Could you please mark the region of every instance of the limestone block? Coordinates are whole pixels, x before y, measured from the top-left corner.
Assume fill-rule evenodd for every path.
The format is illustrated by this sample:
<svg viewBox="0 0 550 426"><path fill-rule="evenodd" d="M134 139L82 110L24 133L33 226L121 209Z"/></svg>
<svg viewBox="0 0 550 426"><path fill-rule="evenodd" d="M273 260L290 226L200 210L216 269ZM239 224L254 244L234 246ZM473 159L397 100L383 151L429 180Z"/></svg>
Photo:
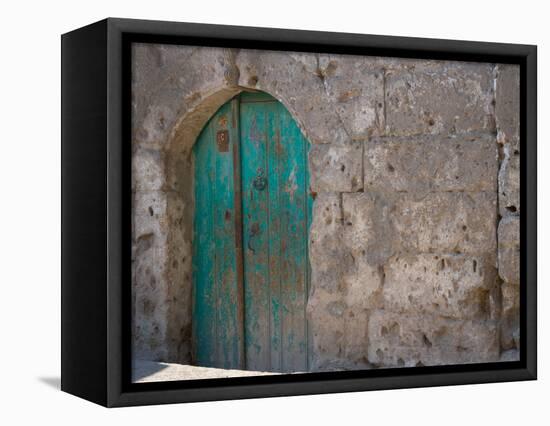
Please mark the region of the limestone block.
<svg viewBox="0 0 550 426"><path fill-rule="evenodd" d="M161 190L161 189L165 182L164 163L164 156L163 152L153 149L149 149L137 148L132 156L132 189L135 191L150 191Z"/></svg>
<svg viewBox="0 0 550 426"><path fill-rule="evenodd" d="M323 288L331 292L342 291L344 271L351 266L352 259L342 244L342 234L341 203L340 194L334 193L319 193L314 201L309 239L309 253L311 269L311 282L312 288Z"/></svg>
<svg viewBox="0 0 550 426"><path fill-rule="evenodd" d="M308 302L308 317L313 349L312 369L317 371L368 368L367 338L368 326L367 328L369 312L356 306L349 306L346 301L342 299L342 294L333 293L317 287L310 296Z"/></svg>
<svg viewBox="0 0 550 426"><path fill-rule="evenodd" d="M410 254L392 257L384 267L385 279L383 286L383 302L385 310L399 313L436 315L459 319L483 319L489 316L489 291L495 284L495 267L485 263L482 257L459 255Z"/></svg>
<svg viewBox="0 0 550 426"><path fill-rule="evenodd" d="M348 304L349 308L345 314L343 350L343 358L350 362L352 366L342 365L345 369L350 368L354 369L369 368L368 361L368 319L370 315L368 310L357 308Z"/></svg>
<svg viewBox="0 0 550 426"><path fill-rule="evenodd" d="M345 284L344 294L347 305L351 307L357 312L361 312L365 310L374 308L379 306L381 295L380 293L384 282L384 272L382 267L370 265L365 256L351 252L352 264L346 271L343 271L343 280Z"/></svg>
<svg viewBox="0 0 550 426"><path fill-rule="evenodd" d="M417 200L415 194L398 193L394 194L371 191L363 193L351 194L343 194L343 204L345 229L344 234L345 243L355 252L363 254L371 265L379 265L396 252L475 254L491 255L496 252L496 193L471 193L451 192L429 193Z"/></svg>
<svg viewBox="0 0 550 426"><path fill-rule="evenodd" d="M519 247L520 239L520 223L519 216L512 216L501 219L498 228L498 268L500 277L505 281L509 283L519 283L520 271L520 251Z"/></svg>
<svg viewBox="0 0 550 426"><path fill-rule="evenodd" d="M168 322L166 320L166 314L169 302L166 297L166 283L164 279L164 261L165 255L164 248L151 245L147 246L147 240L150 236L138 240L138 247L139 255L134 257L132 264L132 304L133 346L135 351L135 358L161 360L168 356L168 348L165 344L167 337Z"/></svg>
<svg viewBox="0 0 550 426"><path fill-rule="evenodd" d="M317 192L331 191L352 192L359 190L363 187L362 168L362 144L357 142L347 144L337 145L330 144L314 145L310 148L309 157L310 184L312 191Z"/></svg>
<svg viewBox="0 0 550 426"><path fill-rule="evenodd" d="M352 139L365 139L374 134L380 134L384 128L384 74L382 68L373 66L371 59L363 56L343 55L328 55L322 54L319 59L319 72L322 76L327 94L334 104L336 110Z"/></svg>
<svg viewBox="0 0 550 426"><path fill-rule="evenodd" d="M496 193L478 193L441 192L428 194L418 201L412 194L405 194L399 198L393 216L396 232L400 240L400 245L404 251L415 252L427 252L477 254L485 254L490 255L496 252Z"/></svg>
<svg viewBox="0 0 550 426"><path fill-rule="evenodd" d="M307 311L312 343L312 368L315 370L327 370L330 364L341 358L344 339L344 325L345 321L344 314L346 308L341 299L341 295L328 291L316 286L308 299Z"/></svg>
<svg viewBox="0 0 550 426"><path fill-rule="evenodd" d="M497 136L499 143L511 145L512 149L518 149L519 142L520 120L520 70L518 65L498 64L496 70L495 112L497 131Z"/></svg>
<svg viewBox="0 0 550 426"><path fill-rule="evenodd" d="M380 310L376 310L371 314L368 327L369 333L368 354L370 362L382 366L390 367L401 366L410 367L422 365L445 365L469 363L492 362L499 360L498 330L496 321L454 320L438 316L420 315L407 315Z"/></svg>
<svg viewBox="0 0 550 426"><path fill-rule="evenodd" d="M345 284L346 300L349 306L354 306L357 310L371 309L378 306L380 299L380 291L384 278L382 264L395 252L395 235L391 220L389 220L389 210L393 204L380 194L372 193L344 193L343 198L344 217L343 224L343 243L352 260L348 268L342 272Z"/></svg>
<svg viewBox="0 0 550 426"><path fill-rule="evenodd" d="M238 86L267 92L283 103L295 119L309 141L314 144L321 143L334 143L338 144L349 142L350 139L331 101L326 94L323 80L311 66L312 60L317 58L317 54L290 54L285 52L252 50L244 49L239 51L235 61L240 73Z"/></svg>
<svg viewBox="0 0 550 426"><path fill-rule="evenodd" d="M376 138L365 143L365 159L364 163L365 189L375 188L381 190L389 190L409 192L448 191L495 191L497 185L496 178L498 171L498 149L494 136L486 135L471 136L457 135L450 137L446 136L402 137Z"/></svg>
<svg viewBox="0 0 550 426"><path fill-rule="evenodd" d="M169 306L167 314L169 347L171 351L171 359L184 363L191 361L191 347L193 278L192 273L193 234L192 227L193 210L190 201L171 191L167 198L167 208L166 217L170 225L170 230L167 236L167 248L165 260L166 265L164 278L167 283Z"/></svg>
<svg viewBox="0 0 550 426"><path fill-rule="evenodd" d="M512 349L519 349L520 331L520 305L519 301L520 295L520 289L519 284L503 282L501 286L502 296L501 332L500 338L501 344L501 348L505 350Z"/></svg>
<svg viewBox="0 0 550 426"><path fill-rule="evenodd" d="M140 239L150 236L156 246L163 245L168 234L168 223L166 215L167 209L167 194L162 191L135 191L133 201L133 239L139 244Z"/></svg>
<svg viewBox="0 0 550 426"><path fill-rule="evenodd" d="M424 66L390 71L386 72L386 128L389 135L402 135L456 133L476 131L494 131L493 90L493 77L492 66L487 64L447 62L440 62Z"/></svg>
<svg viewBox="0 0 550 426"><path fill-rule="evenodd" d="M304 70L310 73L314 74L318 74L319 64L319 54L306 52L294 52L288 51L290 52L285 52L292 58L303 67Z"/></svg>
<svg viewBox="0 0 550 426"><path fill-rule="evenodd" d="M384 263L397 250L399 242L394 227L392 211L395 207L395 199L384 194L373 191L371 192L342 194L342 203L344 216L343 220L344 226L344 242L354 255L356 262L365 262L369 265L376 267Z"/></svg>
<svg viewBox="0 0 550 426"><path fill-rule="evenodd" d="M165 194L159 191L153 191L143 192L139 191L134 193L133 206L133 220L132 281L134 348L136 352L136 358L164 360L168 355L168 348L165 344L168 333L168 323L165 318L169 304L167 297L167 283L165 279L166 239L165 221L163 218L165 214L166 200Z"/></svg>
<svg viewBox="0 0 550 426"><path fill-rule="evenodd" d="M192 266L191 252L192 248L191 232L183 222L184 211L183 200L170 192L160 191L136 191L134 195L133 251L132 258L134 310L133 317L135 334L134 347L139 356L145 356L149 359L170 360L177 362L190 362Z"/></svg>
<svg viewBox="0 0 550 426"><path fill-rule="evenodd" d="M520 210L520 158L519 151L509 149L509 146L504 146L505 156L502 162L498 177L499 208L501 216L506 216L510 214L519 214Z"/></svg>

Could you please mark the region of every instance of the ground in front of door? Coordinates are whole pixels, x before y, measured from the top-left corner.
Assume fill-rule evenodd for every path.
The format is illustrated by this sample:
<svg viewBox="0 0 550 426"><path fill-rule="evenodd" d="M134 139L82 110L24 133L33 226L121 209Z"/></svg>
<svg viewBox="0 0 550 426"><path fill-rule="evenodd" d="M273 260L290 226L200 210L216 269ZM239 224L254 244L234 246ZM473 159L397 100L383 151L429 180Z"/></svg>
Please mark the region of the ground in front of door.
<svg viewBox="0 0 550 426"><path fill-rule="evenodd" d="M269 372L215 368L169 363L141 360L136 360L133 367L132 380L134 383L138 383L181 380L184 378L188 380L239 377L271 375L275 375L280 373Z"/></svg>

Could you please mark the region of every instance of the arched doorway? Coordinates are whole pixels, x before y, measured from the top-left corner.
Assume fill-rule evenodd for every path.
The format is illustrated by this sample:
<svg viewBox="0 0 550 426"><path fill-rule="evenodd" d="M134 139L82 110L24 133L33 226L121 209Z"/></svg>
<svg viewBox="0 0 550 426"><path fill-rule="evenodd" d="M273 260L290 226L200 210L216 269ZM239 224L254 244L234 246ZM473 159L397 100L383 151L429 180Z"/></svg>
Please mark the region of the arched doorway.
<svg viewBox="0 0 550 426"><path fill-rule="evenodd" d="M193 149L195 169L195 202L193 268L194 291L193 328L193 362L198 365L223 368L238 368L250 370L283 372L308 371L308 331L306 308L309 285L308 233L311 217L312 198L310 194L307 162L309 143L285 107L269 95L259 92L243 92L222 106L204 127Z"/></svg>

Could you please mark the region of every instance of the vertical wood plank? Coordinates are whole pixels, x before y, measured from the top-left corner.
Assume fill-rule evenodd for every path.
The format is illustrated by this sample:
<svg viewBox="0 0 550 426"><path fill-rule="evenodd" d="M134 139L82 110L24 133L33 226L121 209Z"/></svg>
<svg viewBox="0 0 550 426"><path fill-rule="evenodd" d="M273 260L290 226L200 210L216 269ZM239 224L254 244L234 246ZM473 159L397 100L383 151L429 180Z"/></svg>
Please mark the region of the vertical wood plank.
<svg viewBox="0 0 550 426"><path fill-rule="evenodd" d="M226 103L218 112L211 123L215 137L216 163L215 161L216 173L214 207L216 262L217 301L216 305L217 325L218 364L224 368L239 368L239 358L238 331L240 326L237 322L236 300L238 299L237 286L235 238L234 183L233 156L230 146L234 143L229 136L229 146L225 149L218 139L218 132L229 131L232 124L231 103Z"/></svg>
<svg viewBox="0 0 550 426"><path fill-rule="evenodd" d="M278 150L280 166L280 191L278 213L281 220L281 235L283 239L281 247L281 293L283 362L281 368L282 372L301 371L307 371L307 338L305 310L306 306L307 269L308 265L307 246L307 201L305 195L307 166L304 147L305 141L299 129L287 110L277 102L278 129L279 135L278 142L280 146Z"/></svg>
<svg viewBox="0 0 550 426"><path fill-rule="evenodd" d="M231 136L235 134L231 112L231 104L227 103L213 116L199 137L194 149L195 157L196 196L195 211L195 249L196 255L194 259L195 299L194 319L196 324L195 328L196 363L200 365L224 368L240 368L240 356L239 338L242 322L238 318L237 301L239 297L237 281L237 249L236 244L233 154L231 147L236 138ZM229 136L228 144L219 144L218 132L228 131L225 137Z"/></svg>
<svg viewBox="0 0 550 426"><path fill-rule="evenodd" d="M241 148L240 137L240 101L238 97L231 100L231 131L233 160L234 192L234 211L236 271L237 298L234 302L236 303L236 318L238 330L238 363L240 369L246 369L245 329L244 284L244 277L243 236L242 193L242 181L241 177L242 167L240 153Z"/></svg>
<svg viewBox="0 0 550 426"><path fill-rule="evenodd" d="M285 237L281 224L281 211L280 207L281 199L281 186L280 177L283 166L280 160L280 127L277 103L272 98L270 102L258 103L256 107L265 110L267 118L267 143L268 185L269 189L268 196L269 220L268 224L269 232L269 265L270 309L270 339L271 343L270 364L269 368L273 371L283 371L284 348L283 343L283 303L281 283L282 279L282 247Z"/></svg>
<svg viewBox="0 0 550 426"><path fill-rule="evenodd" d="M264 109L258 109L255 103L240 102L242 174L243 232L245 313L245 331L246 365L249 370L266 370L270 368L271 335L269 296L270 292L269 281L268 212L268 198L269 186L263 190L259 190L254 187L254 180L258 177L267 177L266 144L266 115Z"/></svg>
<svg viewBox="0 0 550 426"><path fill-rule="evenodd" d="M215 286L215 253L212 191L205 189L214 187L216 177L214 168L210 166L213 162L214 157L211 126L207 125L201 133L194 147L195 163L195 202L197 211L205 212L205 214L195 214L194 223L194 248L193 259L194 293L193 329L194 343L194 362L199 365L214 366L217 360L215 308L216 297Z"/></svg>

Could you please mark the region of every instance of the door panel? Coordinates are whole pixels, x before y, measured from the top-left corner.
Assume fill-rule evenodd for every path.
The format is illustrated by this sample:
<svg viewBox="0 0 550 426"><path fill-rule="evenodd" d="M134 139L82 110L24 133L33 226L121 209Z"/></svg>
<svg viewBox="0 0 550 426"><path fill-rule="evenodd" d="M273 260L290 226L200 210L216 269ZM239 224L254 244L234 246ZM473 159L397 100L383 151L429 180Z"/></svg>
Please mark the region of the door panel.
<svg viewBox="0 0 550 426"><path fill-rule="evenodd" d="M308 216L307 208L308 186L306 179L307 165L307 143L296 124L287 111L280 108L278 128L275 137L272 161L279 163L278 210L277 214L280 219L280 234L282 239L280 247L281 299L281 332L283 354L281 371L307 370L307 334L305 314L307 295L308 266L309 266L307 249L308 237Z"/></svg>
<svg viewBox="0 0 550 426"><path fill-rule="evenodd" d="M270 365L271 347L270 334L270 310L269 254L269 230L268 186L263 190L259 190L254 187L254 181L259 177L258 183L262 178L267 179L267 147L268 115L264 104L256 103L252 104L241 102L240 111L242 174L243 218L243 231L245 315L245 333L246 365L249 370L265 370L266 366Z"/></svg>
<svg viewBox="0 0 550 426"><path fill-rule="evenodd" d="M309 144L284 106L268 95L243 93L229 104L224 105L209 122L201 134L195 147L196 200L195 229L195 360L199 365L266 371L308 371L308 334L305 310L309 285L309 265L307 247L312 200L308 191L307 155ZM234 158L216 148L216 134L222 128L229 129L231 149L235 143L240 145L240 177L234 181ZM242 236L234 220L234 193L242 204ZM239 292L237 267L240 255L244 264L243 300L239 301ZM242 252L234 246L242 237ZM239 119L224 121L223 116L231 115ZM239 315L239 306L244 310L244 324Z"/></svg>
<svg viewBox="0 0 550 426"><path fill-rule="evenodd" d="M233 151L233 145L238 138L237 126L232 118L236 106L228 102L219 110L202 131L194 147L195 159L195 197L196 211L194 225L194 255L193 259L195 287L194 308L194 362L200 365L224 368L240 368L240 327L238 315L238 301L240 297L238 292L237 271L238 251L236 247Z"/></svg>

